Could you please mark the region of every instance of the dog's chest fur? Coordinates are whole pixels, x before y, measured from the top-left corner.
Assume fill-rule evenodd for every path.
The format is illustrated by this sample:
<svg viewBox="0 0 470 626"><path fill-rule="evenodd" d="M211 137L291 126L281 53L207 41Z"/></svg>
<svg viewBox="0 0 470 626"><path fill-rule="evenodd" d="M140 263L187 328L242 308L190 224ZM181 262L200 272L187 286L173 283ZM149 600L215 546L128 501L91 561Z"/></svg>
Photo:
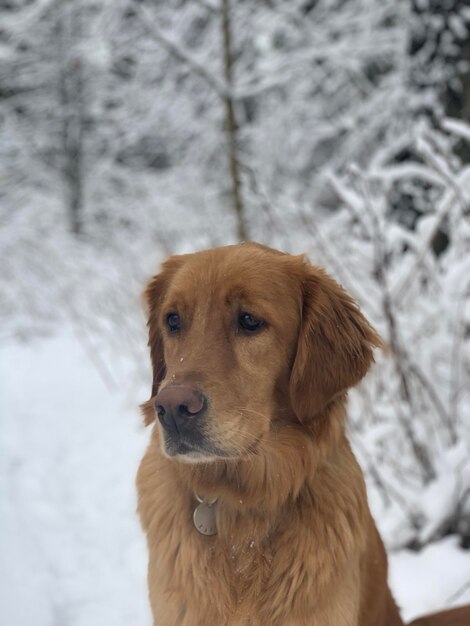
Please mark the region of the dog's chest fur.
<svg viewBox="0 0 470 626"><path fill-rule="evenodd" d="M237 510L220 501L217 505L218 535L211 537L202 536L194 527L192 516L198 501L179 486L170 464L151 446L143 460L138 474L139 506L142 522L148 538L150 558L149 579L150 596L154 614L161 616L157 626L198 626L204 624L234 626L283 625L288 623L283 611L289 606L289 619L298 612L305 612L305 607L311 605L313 610L332 584L339 580L342 565L347 560L358 568L362 539L346 514L336 508L334 520L318 509L329 504L322 502L323 488L317 494L307 489L298 497L285 503L280 511L258 514L253 510L244 510L242 501Z"/></svg>

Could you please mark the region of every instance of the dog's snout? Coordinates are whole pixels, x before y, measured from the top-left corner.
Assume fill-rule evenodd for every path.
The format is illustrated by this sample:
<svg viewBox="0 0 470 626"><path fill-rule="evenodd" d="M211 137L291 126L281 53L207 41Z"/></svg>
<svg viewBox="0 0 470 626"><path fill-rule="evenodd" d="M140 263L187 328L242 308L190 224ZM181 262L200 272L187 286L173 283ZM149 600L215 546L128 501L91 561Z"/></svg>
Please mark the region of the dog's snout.
<svg viewBox="0 0 470 626"><path fill-rule="evenodd" d="M168 428L179 431L181 426L185 425L189 420L198 417L203 411L206 404L206 400L203 394L199 390L189 387L184 386L168 385L158 393L155 399L155 406L159 420L162 424Z"/></svg>

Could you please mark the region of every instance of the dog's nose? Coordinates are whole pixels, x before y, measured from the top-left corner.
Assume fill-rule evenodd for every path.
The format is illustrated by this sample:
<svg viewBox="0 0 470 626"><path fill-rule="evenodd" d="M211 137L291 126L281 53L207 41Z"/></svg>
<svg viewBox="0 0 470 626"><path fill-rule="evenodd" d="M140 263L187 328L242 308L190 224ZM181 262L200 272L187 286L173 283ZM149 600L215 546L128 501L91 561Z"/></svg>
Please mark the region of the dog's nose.
<svg viewBox="0 0 470 626"><path fill-rule="evenodd" d="M181 427L184 427L190 420L195 418L202 413L206 405L206 400L203 394L198 390L190 387L173 385L168 385L158 393L155 399L155 406L158 417L163 426L175 431L179 432Z"/></svg>

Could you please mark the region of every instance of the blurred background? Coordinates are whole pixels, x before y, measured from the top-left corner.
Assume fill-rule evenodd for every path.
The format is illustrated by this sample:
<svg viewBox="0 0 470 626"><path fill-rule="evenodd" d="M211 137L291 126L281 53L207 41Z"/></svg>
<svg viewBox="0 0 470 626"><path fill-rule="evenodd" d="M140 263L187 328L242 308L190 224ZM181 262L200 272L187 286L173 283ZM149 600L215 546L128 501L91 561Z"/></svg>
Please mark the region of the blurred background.
<svg viewBox="0 0 470 626"><path fill-rule="evenodd" d="M334 275L356 299L388 344L387 354L377 354L377 367L350 399L350 435L367 480L372 509L391 555L391 583L405 618L470 601L470 11L467 0L0 0L0 505L0 623L11 626L150 625L145 586L146 551L135 513L134 475L147 439L137 406L150 395L150 375L141 294L146 281L166 256L251 239L294 253L304 252Z"/></svg>

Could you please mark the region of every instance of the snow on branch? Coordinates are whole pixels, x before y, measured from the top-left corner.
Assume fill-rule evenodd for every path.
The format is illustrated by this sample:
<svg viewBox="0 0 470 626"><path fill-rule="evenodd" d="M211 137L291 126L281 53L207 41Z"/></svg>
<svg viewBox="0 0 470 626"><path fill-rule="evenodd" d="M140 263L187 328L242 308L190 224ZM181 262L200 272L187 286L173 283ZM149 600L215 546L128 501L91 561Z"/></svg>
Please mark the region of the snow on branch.
<svg viewBox="0 0 470 626"><path fill-rule="evenodd" d="M197 60L193 55L188 53L182 45L173 38L167 35L154 23L154 19L146 7L139 3L133 3L133 7L149 34L177 59L188 66L196 74L200 76L217 94L221 98L225 100L230 96L230 90L224 81L210 73L206 68L203 63Z"/></svg>

